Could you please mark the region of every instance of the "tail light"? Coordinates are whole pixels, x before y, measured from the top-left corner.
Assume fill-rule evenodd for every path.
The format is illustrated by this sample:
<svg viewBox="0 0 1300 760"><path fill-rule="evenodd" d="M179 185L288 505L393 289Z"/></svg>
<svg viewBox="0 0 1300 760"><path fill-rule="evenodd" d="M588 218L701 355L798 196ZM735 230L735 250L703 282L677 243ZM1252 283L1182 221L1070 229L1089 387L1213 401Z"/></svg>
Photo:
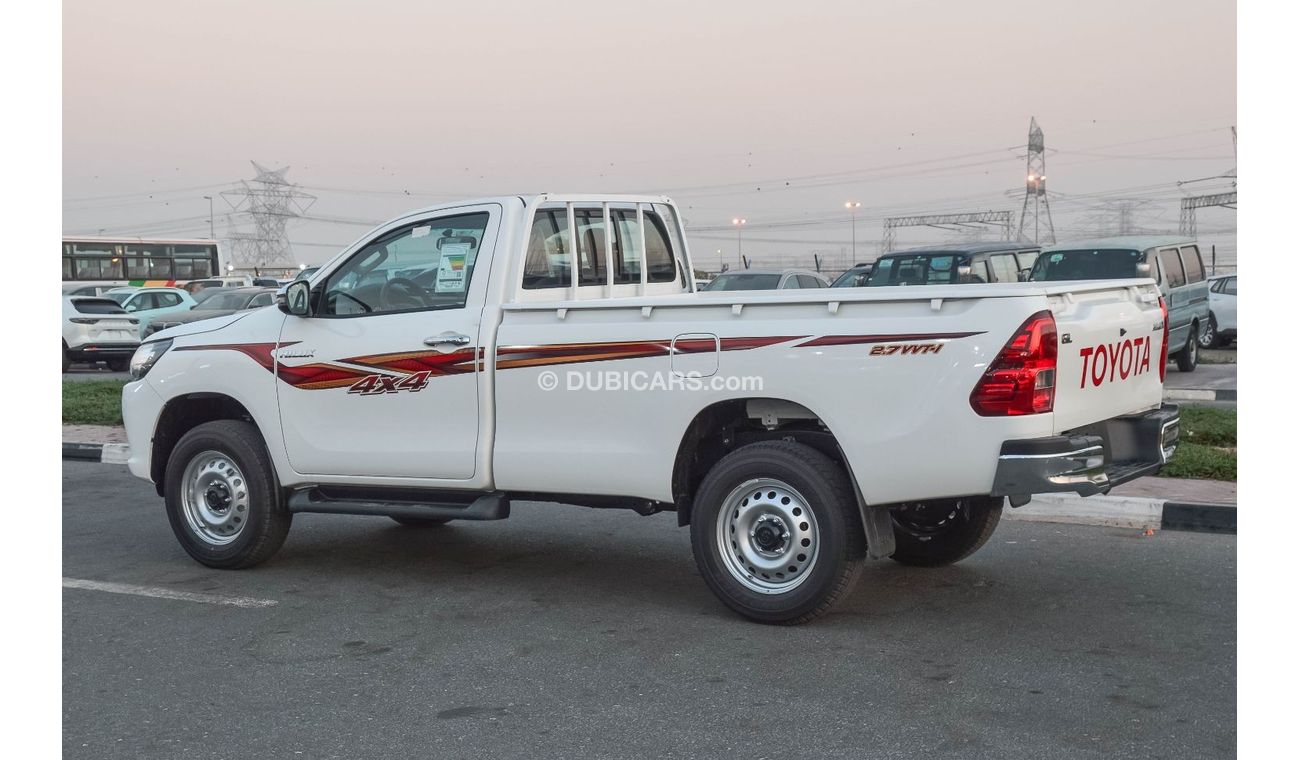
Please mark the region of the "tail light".
<svg viewBox="0 0 1300 760"><path fill-rule="evenodd" d="M1044 310L1029 317L1000 351L971 393L970 402L975 412L982 416L1012 416L1052 412L1054 402L1057 355L1057 333L1054 318L1050 311Z"/></svg>
<svg viewBox="0 0 1300 760"><path fill-rule="evenodd" d="M1169 320L1167 303L1162 296L1159 300L1162 315L1163 331L1159 361L1159 377L1162 384L1165 380L1168 357L1169 331Z"/></svg>

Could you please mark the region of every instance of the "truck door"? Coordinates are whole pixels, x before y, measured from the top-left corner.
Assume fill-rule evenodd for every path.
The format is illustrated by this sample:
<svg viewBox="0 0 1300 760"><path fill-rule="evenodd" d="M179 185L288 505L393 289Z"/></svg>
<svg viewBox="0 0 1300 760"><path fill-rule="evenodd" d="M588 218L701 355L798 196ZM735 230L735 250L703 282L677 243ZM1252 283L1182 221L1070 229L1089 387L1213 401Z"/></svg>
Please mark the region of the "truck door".
<svg viewBox="0 0 1300 760"><path fill-rule="evenodd" d="M479 415L479 333L490 259L500 222L501 207L489 204L442 211L392 224L328 272L321 272L312 288L312 316L286 318L276 353L278 399L286 452L293 469L302 474L459 479L474 477Z"/></svg>

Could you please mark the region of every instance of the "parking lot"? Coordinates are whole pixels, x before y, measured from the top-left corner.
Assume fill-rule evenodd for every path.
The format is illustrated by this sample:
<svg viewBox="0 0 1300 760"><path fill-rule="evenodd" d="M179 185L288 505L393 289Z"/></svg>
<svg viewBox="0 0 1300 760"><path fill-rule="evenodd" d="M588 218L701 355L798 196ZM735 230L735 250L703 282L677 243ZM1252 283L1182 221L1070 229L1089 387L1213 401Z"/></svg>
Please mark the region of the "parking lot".
<svg viewBox="0 0 1300 760"><path fill-rule="evenodd" d="M871 562L854 597L836 615L796 629L755 625L726 612L698 579L686 536L670 516L523 503L508 521L410 530L384 519L300 515L281 554L256 570L221 573L195 564L177 546L153 488L114 465L63 462L64 578L134 585L146 593L190 592L198 602L67 587L63 595L65 757L314 757L430 756L681 757L1224 757L1235 747L1236 537L1004 522L984 550L959 565L932 571ZM210 603L235 597L251 607Z"/></svg>

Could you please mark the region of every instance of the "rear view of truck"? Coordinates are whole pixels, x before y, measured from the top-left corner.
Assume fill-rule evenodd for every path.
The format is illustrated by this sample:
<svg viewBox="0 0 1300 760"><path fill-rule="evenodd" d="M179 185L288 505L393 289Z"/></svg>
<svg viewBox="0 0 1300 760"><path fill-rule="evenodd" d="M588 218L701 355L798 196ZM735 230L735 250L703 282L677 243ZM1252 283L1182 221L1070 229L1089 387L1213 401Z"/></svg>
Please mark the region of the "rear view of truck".
<svg viewBox="0 0 1300 760"><path fill-rule="evenodd" d="M1108 491L1111 487L1156 470L1172 456L1178 435L1178 408L1161 403L1168 349L1168 324L1166 308L1154 284L1109 283L1106 288L1084 289L1077 283L1048 290L1049 309L1032 316L972 394L972 407L981 415L1051 411L1056 436L1004 442L992 495L1007 496L1014 507L1026 502L1032 493L1073 492L1086 496Z"/></svg>

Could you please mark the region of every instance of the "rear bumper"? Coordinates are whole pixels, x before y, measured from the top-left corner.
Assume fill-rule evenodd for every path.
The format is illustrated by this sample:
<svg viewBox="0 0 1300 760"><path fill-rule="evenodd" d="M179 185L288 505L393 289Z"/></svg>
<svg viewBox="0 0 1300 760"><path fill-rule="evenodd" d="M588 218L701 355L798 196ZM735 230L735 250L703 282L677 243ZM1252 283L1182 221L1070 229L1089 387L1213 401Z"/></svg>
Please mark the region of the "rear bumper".
<svg viewBox="0 0 1300 760"><path fill-rule="evenodd" d="M70 360L77 361L90 361L115 358L130 358L139 346L138 342L132 343L89 343L67 348L67 354Z"/></svg>
<svg viewBox="0 0 1300 760"><path fill-rule="evenodd" d="M1011 497L1012 504L1023 503L1030 495L1038 493L1071 492L1084 496L1106 493L1116 485L1153 472L1170 460L1176 448L1179 432L1179 414L1177 405L1166 404L1159 409L1139 415L1114 418L1061 436L1007 441L1002 446L991 495Z"/></svg>

